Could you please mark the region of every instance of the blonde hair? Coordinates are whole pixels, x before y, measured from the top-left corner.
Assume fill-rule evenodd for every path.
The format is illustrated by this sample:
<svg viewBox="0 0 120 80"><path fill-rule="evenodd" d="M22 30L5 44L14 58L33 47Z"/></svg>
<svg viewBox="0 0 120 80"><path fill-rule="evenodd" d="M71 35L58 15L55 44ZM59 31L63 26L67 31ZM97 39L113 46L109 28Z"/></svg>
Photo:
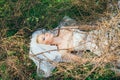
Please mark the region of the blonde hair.
<svg viewBox="0 0 120 80"><path fill-rule="evenodd" d="M43 75L45 77L49 77L51 75L52 71L56 66L57 65L54 65L47 60L49 60L53 62L60 62L62 58L61 59L61 54L57 51L57 47L55 46L48 45L42 44L38 44L37 39L38 35L42 34L47 31L42 30L39 30L35 31L32 35L32 36L30 44L30 50L29 55L30 53L30 59L32 59L36 65L37 67L37 73L39 76ZM53 51L50 51L51 50Z"/></svg>

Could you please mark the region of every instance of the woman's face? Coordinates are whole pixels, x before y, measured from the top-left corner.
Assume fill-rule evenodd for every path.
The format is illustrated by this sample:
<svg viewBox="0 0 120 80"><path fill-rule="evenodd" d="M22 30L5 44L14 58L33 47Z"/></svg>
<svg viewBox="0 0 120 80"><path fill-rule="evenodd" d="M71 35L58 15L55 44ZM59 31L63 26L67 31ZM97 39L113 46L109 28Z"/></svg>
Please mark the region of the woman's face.
<svg viewBox="0 0 120 80"><path fill-rule="evenodd" d="M38 43L43 44L51 44L53 41L53 34L49 33L44 33L46 34L42 34L38 35L37 40Z"/></svg>

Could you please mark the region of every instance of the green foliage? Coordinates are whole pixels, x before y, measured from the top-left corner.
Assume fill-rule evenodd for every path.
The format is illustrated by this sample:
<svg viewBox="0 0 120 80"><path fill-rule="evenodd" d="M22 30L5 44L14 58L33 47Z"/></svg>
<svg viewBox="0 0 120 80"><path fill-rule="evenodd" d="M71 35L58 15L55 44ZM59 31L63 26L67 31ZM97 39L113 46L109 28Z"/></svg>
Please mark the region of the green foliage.
<svg viewBox="0 0 120 80"><path fill-rule="evenodd" d="M105 68L101 68L104 70L102 70L103 72L102 73L98 73L97 71L92 73L89 77L86 78L86 80L94 80L92 79L101 80L108 80L114 77L115 75L115 73L109 69Z"/></svg>
<svg viewBox="0 0 120 80"><path fill-rule="evenodd" d="M62 65L63 69L63 71L59 73L55 74L54 73L55 73L59 70L57 69L56 69L53 71L53 76L48 79L49 80L55 80L59 79L66 80L72 80L79 79L77 80L81 79L78 77L82 76L81 77L88 75L86 74L90 74L89 73L95 66L88 63L84 65L75 66L75 67L71 69L70 70L68 66L71 66L68 64L66 68L65 65ZM103 67L98 67L92 72L91 73L91 74L86 77L85 80L109 80L115 76L115 73L111 70L109 69L111 68ZM110 64L109 67L111 66Z"/></svg>
<svg viewBox="0 0 120 80"><path fill-rule="evenodd" d="M7 69L5 64L4 63L0 66L0 69L4 74L6 70Z"/></svg>
<svg viewBox="0 0 120 80"><path fill-rule="evenodd" d="M13 30L8 30L6 33L7 38L8 37L13 35L18 31L15 29L11 29Z"/></svg>
<svg viewBox="0 0 120 80"><path fill-rule="evenodd" d="M0 13L1 19L0 23L2 24L1 27L3 27L4 26L9 28L7 35L10 36L14 35L15 32L21 28L26 26L31 29L34 30L37 28L41 28L42 27L46 28L51 29L57 26L60 21L65 15L69 16L78 20L90 21L91 19L93 20L99 18L96 16L104 12L106 8L107 1L91 0L92 1L84 0L79 1L75 0L76 1L68 0L35 0L36 1L30 0L11 0L7 1L5 0L1 0L0 3L1 4L0 9ZM12 32L10 31L14 29L16 30ZM88 17L93 16L90 18Z"/></svg>
<svg viewBox="0 0 120 80"><path fill-rule="evenodd" d="M38 79L42 79L38 77L36 73L36 67L34 63L30 60L28 55L29 51L29 46L30 36L33 31L39 28L43 28L52 29L58 26L59 23L62 18L66 15L71 17L82 23L86 23L88 22L97 20L103 13L108 11L107 8L107 3L110 1L108 0L0 0L0 33L2 33L3 35L0 34L0 43L2 43L0 46L0 62L5 62L5 60L10 58L10 59L12 63L8 65L7 65L4 63L0 65L0 80L5 80L12 79L10 80L17 79L21 79L28 80ZM93 67L93 65L88 65L90 66L78 67L77 67L72 70L67 70L67 72L63 72L56 75L56 74L55 73L59 70L55 69L53 72L55 75L52 76L48 79L52 80L56 80L60 78L66 80L72 80L76 79L70 75L73 74L84 74L91 70ZM113 77L114 73L113 72L106 69L104 69L103 72L105 74L100 75L100 73L93 72L90 76L88 76L86 80L108 80ZM18 33L20 34L17 34L17 38L14 38L16 33ZM30 31L24 31L24 27L25 28ZM12 66L9 65L13 64L12 65ZM11 60L14 59L13 61ZM70 73L72 74L67 74ZM76 69L76 73L75 71Z"/></svg>

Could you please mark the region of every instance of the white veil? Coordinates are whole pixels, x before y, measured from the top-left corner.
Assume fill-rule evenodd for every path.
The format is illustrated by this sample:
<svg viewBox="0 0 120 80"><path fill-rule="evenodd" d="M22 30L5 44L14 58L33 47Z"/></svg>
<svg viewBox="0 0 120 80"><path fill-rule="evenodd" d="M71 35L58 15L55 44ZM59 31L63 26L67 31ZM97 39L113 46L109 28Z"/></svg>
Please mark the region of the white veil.
<svg viewBox="0 0 120 80"><path fill-rule="evenodd" d="M45 45L43 44L38 44L36 41L37 35L42 34L42 31L44 31L44 28L43 30L39 30L34 32L32 35L31 41L30 44L30 50L29 55L30 53L30 58L33 60L37 67L37 73L39 76L48 77L50 76L52 71L56 66L51 63L50 64L51 60L53 63L56 62L60 62L61 60L61 55L57 50L56 52L57 48L56 46ZM51 50L53 51L50 51Z"/></svg>

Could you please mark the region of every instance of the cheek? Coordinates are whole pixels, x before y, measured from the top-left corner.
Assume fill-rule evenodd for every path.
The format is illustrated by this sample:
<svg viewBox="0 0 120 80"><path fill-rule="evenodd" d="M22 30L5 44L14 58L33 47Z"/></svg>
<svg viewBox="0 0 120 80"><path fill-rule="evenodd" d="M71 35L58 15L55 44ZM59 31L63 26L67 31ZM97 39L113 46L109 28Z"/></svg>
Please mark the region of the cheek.
<svg viewBox="0 0 120 80"><path fill-rule="evenodd" d="M42 40L38 38L36 41L38 43L43 43L43 41Z"/></svg>
<svg viewBox="0 0 120 80"><path fill-rule="evenodd" d="M45 40L45 44L51 44L51 43L53 40L53 38L49 38Z"/></svg>

